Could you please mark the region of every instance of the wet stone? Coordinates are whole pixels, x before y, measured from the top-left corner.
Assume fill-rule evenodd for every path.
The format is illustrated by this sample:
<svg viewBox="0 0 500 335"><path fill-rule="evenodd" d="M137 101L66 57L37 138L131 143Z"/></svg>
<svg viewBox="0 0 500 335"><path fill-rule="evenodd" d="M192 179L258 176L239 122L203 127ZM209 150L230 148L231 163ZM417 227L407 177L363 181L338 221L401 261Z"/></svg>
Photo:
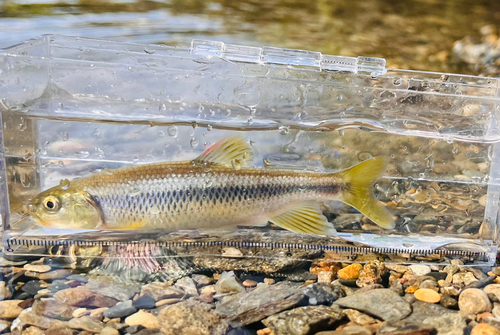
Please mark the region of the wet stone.
<svg viewBox="0 0 500 335"><path fill-rule="evenodd" d="M55 328L50 328L45 331L45 335L75 335L77 331L68 327L57 327Z"/></svg>
<svg viewBox="0 0 500 335"><path fill-rule="evenodd" d="M27 271L38 273L42 273L47 272L51 270L51 267L48 265L43 265L25 264L23 268Z"/></svg>
<svg viewBox="0 0 500 335"><path fill-rule="evenodd" d="M22 335L44 335L45 331L39 328L34 326L31 326L27 328L22 332Z"/></svg>
<svg viewBox="0 0 500 335"><path fill-rule="evenodd" d="M476 314L484 312L490 312L492 309L492 305L487 295L484 291L474 288L470 288L472 289L467 289L462 292L459 297L458 303L460 311L469 314Z"/></svg>
<svg viewBox="0 0 500 335"><path fill-rule="evenodd" d="M435 333L435 329L432 325L428 325L409 323L403 319L399 321L392 321L383 323L377 332L377 335L430 335Z"/></svg>
<svg viewBox="0 0 500 335"><path fill-rule="evenodd" d="M134 306L139 309L150 309L155 308L155 300L151 297L147 295L144 295L133 301L133 306Z"/></svg>
<svg viewBox="0 0 500 335"><path fill-rule="evenodd" d="M415 264L415 265L408 266L416 276L424 276L430 273L431 271L430 267L426 265Z"/></svg>
<svg viewBox="0 0 500 335"><path fill-rule="evenodd" d="M38 277L41 280L52 280L66 278L72 273L71 271L63 269L59 269L57 270L52 271L48 272L39 274Z"/></svg>
<svg viewBox="0 0 500 335"><path fill-rule="evenodd" d="M447 279L446 278L448 274L445 272L431 272L426 275L432 277L436 279L436 281L441 280Z"/></svg>
<svg viewBox="0 0 500 335"><path fill-rule="evenodd" d="M236 276L232 270L228 272L223 272L220 277L215 286L216 292L219 294L232 293L236 293L244 291L245 289L244 287Z"/></svg>
<svg viewBox="0 0 500 335"><path fill-rule="evenodd" d="M338 287L330 284L324 283L317 283L306 286L299 291L304 294L305 298L301 301L300 305L330 305L339 298L345 296L345 293Z"/></svg>
<svg viewBox="0 0 500 335"><path fill-rule="evenodd" d="M185 277L178 280L177 281L174 286L184 291L187 296L197 296L199 295L195 282L189 277Z"/></svg>
<svg viewBox="0 0 500 335"><path fill-rule="evenodd" d="M136 313L129 316L125 319L125 323L129 326L135 326L133 325L141 326L148 329L158 329L160 328L159 323L157 317L150 313L141 310Z"/></svg>
<svg viewBox="0 0 500 335"><path fill-rule="evenodd" d="M357 287L357 282L356 284L357 279L348 280L340 279L339 282L340 283L343 285L347 286L348 287L353 287L351 288Z"/></svg>
<svg viewBox="0 0 500 335"><path fill-rule="evenodd" d="M242 284L245 287L253 287L257 286L258 282L250 279L247 279L243 281Z"/></svg>
<svg viewBox="0 0 500 335"><path fill-rule="evenodd" d="M92 292L96 293L121 301L129 300L136 294L140 292L141 286L135 282L128 282L112 277L101 276L95 279L89 279L87 286L88 290Z"/></svg>
<svg viewBox="0 0 500 335"><path fill-rule="evenodd" d="M414 294L415 298L418 300L429 303L438 303L441 299L441 295L432 289L420 288Z"/></svg>
<svg viewBox="0 0 500 335"><path fill-rule="evenodd" d="M50 291L54 293L61 290L66 289L71 287L65 282L67 281L63 280L56 280L52 282L52 283L49 287Z"/></svg>
<svg viewBox="0 0 500 335"><path fill-rule="evenodd" d="M58 320L43 316L38 315L32 311L28 310L24 310L19 316L17 320L25 324L35 326L43 329L54 328L65 327L68 322Z"/></svg>
<svg viewBox="0 0 500 335"><path fill-rule="evenodd" d="M485 286L483 290L487 295L491 294L495 296L496 296L497 300L500 300L500 284L492 284Z"/></svg>
<svg viewBox="0 0 500 335"><path fill-rule="evenodd" d="M55 299L44 299L42 300L36 300L33 305L32 309L36 314L52 318L66 320L73 318L73 313L78 307L71 306L63 303Z"/></svg>
<svg viewBox="0 0 500 335"><path fill-rule="evenodd" d="M100 335L119 335L119 331L117 329L107 326L102 329L104 330L101 330Z"/></svg>
<svg viewBox="0 0 500 335"><path fill-rule="evenodd" d="M38 280L31 280L24 284L21 288L21 290L33 296L37 294L37 293L41 288L40 281Z"/></svg>
<svg viewBox="0 0 500 335"><path fill-rule="evenodd" d="M360 272L363 268L363 266L362 265L358 263L354 263L342 269L337 272L337 278L344 280L353 280L358 279Z"/></svg>
<svg viewBox="0 0 500 335"><path fill-rule="evenodd" d="M101 322L89 316L83 316L79 318L74 318L68 321L68 327L75 329L80 329L94 333L99 333L104 328L104 324Z"/></svg>
<svg viewBox="0 0 500 335"><path fill-rule="evenodd" d="M184 296L184 291L180 290L179 288L173 287L168 283L153 282L142 287L141 291L141 295L148 295L152 297L156 301L171 298L178 298Z"/></svg>
<svg viewBox="0 0 500 335"><path fill-rule="evenodd" d="M450 309L457 310L458 308L458 303L457 299L453 298L452 297L447 295L443 295L441 298L440 304L444 307Z"/></svg>
<svg viewBox="0 0 500 335"><path fill-rule="evenodd" d="M359 276L357 280L357 285L360 287L364 287L375 284L382 284L382 277L387 271L383 263L379 261L369 261L364 265L363 270L360 271Z"/></svg>
<svg viewBox="0 0 500 335"><path fill-rule="evenodd" d="M114 318L119 318L128 316L136 312L137 311L137 307L133 306L133 302L130 300L126 300L128 301L121 302L110 308L103 312L103 315L111 319Z"/></svg>
<svg viewBox="0 0 500 335"><path fill-rule="evenodd" d="M72 280L83 283L87 283L89 280L90 279L86 276L79 274L71 274L73 275L69 275L66 279L68 280Z"/></svg>
<svg viewBox="0 0 500 335"><path fill-rule="evenodd" d="M471 331L470 335L500 335L500 329L492 325L485 323L481 323L477 325L471 330Z"/></svg>
<svg viewBox="0 0 500 335"><path fill-rule="evenodd" d="M228 323L212 310L210 305L190 299L167 307L161 310L158 315L158 321L163 335L185 335L189 334L206 335L225 335L228 327Z"/></svg>
<svg viewBox="0 0 500 335"><path fill-rule="evenodd" d="M378 323L379 321L368 315L360 312L354 309L346 309L342 311L349 319L351 321L357 324L362 325L366 325Z"/></svg>
<svg viewBox="0 0 500 335"><path fill-rule="evenodd" d="M194 281L198 287L206 286L211 284L214 282L213 279L205 275L195 274L194 273L191 277Z"/></svg>
<svg viewBox="0 0 500 335"><path fill-rule="evenodd" d="M3 300L5 301L0 301L0 318L3 319L12 319L17 318L22 311L23 311L23 308L18 305L24 301L20 300Z"/></svg>
<svg viewBox="0 0 500 335"><path fill-rule="evenodd" d="M439 335L448 335L463 334L464 329L467 325L467 316L459 313L452 314L447 312L447 314L437 315L425 318L420 325L428 325L434 327Z"/></svg>
<svg viewBox="0 0 500 335"><path fill-rule="evenodd" d="M409 315L412 311L411 306L396 293L389 289L373 289L375 290L367 291L361 294L356 294L339 299L334 303L346 308L351 308L376 316L386 321L399 320Z"/></svg>
<svg viewBox="0 0 500 335"><path fill-rule="evenodd" d="M53 296L55 299L61 302L72 306L85 307L109 307L114 306L118 301L106 296L89 291L86 286L77 286L79 287L65 289L57 292Z"/></svg>
<svg viewBox="0 0 500 335"><path fill-rule="evenodd" d="M303 292L296 292L297 284L283 281L274 285L260 284L254 289L229 296L223 297L221 301L216 304L216 312L220 315L228 319L230 323L233 327L240 327L261 320L266 317L277 313L289 308L299 303L305 296Z"/></svg>
<svg viewBox="0 0 500 335"><path fill-rule="evenodd" d="M489 276L485 278L478 281L474 281L466 287L469 288L481 288L486 286L494 282L497 277L495 276Z"/></svg>
<svg viewBox="0 0 500 335"><path fill-rule="evenodd" d="M313 306L301 307L270 316L262 321L263 324L272 330L275 335L310 335L317 333L318 331L330 329L333 323L339 320L343 317L342 311L339 307L334 305L330 307L319 305L321 306Z"/></svg>

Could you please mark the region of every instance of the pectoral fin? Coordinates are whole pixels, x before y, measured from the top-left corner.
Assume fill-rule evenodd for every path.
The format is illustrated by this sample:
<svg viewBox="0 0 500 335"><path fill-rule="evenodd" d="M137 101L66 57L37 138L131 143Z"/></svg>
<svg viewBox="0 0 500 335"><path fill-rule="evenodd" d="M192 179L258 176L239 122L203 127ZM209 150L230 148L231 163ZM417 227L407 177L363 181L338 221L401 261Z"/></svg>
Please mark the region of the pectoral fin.
<svg viewBox="0 0 500 335"><path fill-rule="evenodd" d="M299 204L290 210L270 219L269 221L283 228L300 233L331 236L336 235L336 231L331 223L327 221L326 217L322 213L319 204L315 201L307 201Z"/></svg>

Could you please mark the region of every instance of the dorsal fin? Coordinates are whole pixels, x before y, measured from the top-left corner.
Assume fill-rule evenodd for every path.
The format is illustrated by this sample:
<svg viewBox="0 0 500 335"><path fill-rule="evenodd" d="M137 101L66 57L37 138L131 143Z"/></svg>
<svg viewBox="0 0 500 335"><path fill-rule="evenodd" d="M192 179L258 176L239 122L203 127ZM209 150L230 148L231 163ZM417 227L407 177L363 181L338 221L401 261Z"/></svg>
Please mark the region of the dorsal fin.
<svg viewBox="0 0 500 335"><path fill-rule="evenodd" d="M194 160L195 163L206 163L219 164L228 167L232 167L236 168L248 166L253 162L253 154L252 150L245 140L239 136L234 136L232 137L224 138L220 140L207 149L204 153Z"/></svg>

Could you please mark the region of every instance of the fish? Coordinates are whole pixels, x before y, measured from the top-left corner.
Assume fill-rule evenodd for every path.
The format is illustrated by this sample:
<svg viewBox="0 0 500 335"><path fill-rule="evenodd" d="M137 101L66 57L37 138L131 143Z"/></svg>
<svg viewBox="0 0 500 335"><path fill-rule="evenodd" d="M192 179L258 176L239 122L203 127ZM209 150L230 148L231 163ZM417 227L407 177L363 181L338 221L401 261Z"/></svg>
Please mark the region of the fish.
<svg viewBox="0 0 500 335"><path fill-rule="evenodd" d="M381 227L388 229L394 228L395 223L391 214L373 195L372 190L374 184L386 171L387 161L385 157L374 157L345 170L327 173L321 172L250 168L254 158L252 148L241 136L234 136L220 139L193 161L162 162L102 171L96 174L75 179L70 182L66 179L56 186L40 193L29 202L28 209L39 225L55 228L114 230L147 230L234 229L238 226L262 226L270 222L288 230L301 233L331 236L336 234L333 224L323 215L318 201L339 200L355 208Z"/></svg>

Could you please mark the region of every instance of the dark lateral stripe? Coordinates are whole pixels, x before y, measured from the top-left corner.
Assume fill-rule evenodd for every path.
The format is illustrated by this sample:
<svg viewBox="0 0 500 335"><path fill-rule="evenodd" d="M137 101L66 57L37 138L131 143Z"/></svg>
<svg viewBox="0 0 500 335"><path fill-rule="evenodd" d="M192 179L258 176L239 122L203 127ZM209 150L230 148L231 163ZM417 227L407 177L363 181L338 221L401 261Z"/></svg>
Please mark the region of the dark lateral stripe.
<svg viewBox="0 0 500 335"><path fill-rule="evenodd" d="M128 206L150 205L151 206L178 202L223 201L227 202L272 197L293 193L308 193L312 191L323 194L336 194L340 189L340 185L276 185L269 184L265 185L254 185L245 187L241 186L230 186L199 188L195 188L167 191L149 192L145 194L131 195L127 194L119 195L108 195L101 198L95 197L97 202L105 207L108 205L120 208L125 208Z"/></svg>

